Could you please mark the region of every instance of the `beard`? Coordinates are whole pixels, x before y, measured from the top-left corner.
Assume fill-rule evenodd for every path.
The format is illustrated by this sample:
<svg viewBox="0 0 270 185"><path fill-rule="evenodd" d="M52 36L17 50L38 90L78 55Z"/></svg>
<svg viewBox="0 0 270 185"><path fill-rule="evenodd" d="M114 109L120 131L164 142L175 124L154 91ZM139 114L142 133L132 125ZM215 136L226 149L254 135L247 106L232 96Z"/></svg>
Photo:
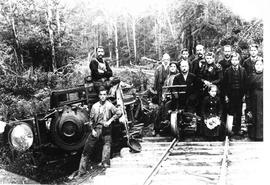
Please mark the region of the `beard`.
<svg viewBox="0 0 270 185"><path fill-rule="evenodd" d="M184 74L187 74L188 70L182 70L183 75Z"/></svg>
<svg viewBox="0 0 270 185"><path fill-rule="evenodd" d="M226 54L225 57L227 59L229 59L231 56L232 55Z"/></svg>
<svg viewBox="0 0 270 185"><path fill-rule="evenodd" d="M102 59L103 57L103 55L98 55L97 58Z"/></svg>
<svg viewBox="0 0 270 185"><path fill-rule="evenodd" d="M198 53L198 57L201 58L203 58L203 54L202 53Z"/></svg>

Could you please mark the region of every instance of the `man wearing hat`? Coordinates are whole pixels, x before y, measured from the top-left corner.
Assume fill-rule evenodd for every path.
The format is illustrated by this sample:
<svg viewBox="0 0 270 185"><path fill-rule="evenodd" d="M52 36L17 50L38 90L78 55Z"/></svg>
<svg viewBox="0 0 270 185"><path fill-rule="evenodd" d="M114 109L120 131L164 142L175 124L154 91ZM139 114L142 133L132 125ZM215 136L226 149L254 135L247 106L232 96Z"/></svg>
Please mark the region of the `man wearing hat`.
<svg viewBox="0 0 270 185"><path fill-rule="evenodd" d="M161 105L162 103L162 88L164 85L164 83L169 73L169 70L170 58L169 54L165 53L162 58L161 62L162 62L157 68L155 71L154 78L154 85L153 90L157 92L157 99L158 105ZM158 135L160 130L160 125L161 117L160 115L162 111L162 107L163 107L162 105L159 109L158 114L159 115L154 123L154 135Z"/></svg>
<svg viewBox="0 0 270 185"><path fill-rule="evenodd" d="M153 88L156 92L157 90L158 100L159 104L161 104L162 98L162 88L164 85L164 83L168 74L169 74L169 70L170 58L169 54L165 53L162 58L162 62L157 68L154 75L154 86Z"/></svg>

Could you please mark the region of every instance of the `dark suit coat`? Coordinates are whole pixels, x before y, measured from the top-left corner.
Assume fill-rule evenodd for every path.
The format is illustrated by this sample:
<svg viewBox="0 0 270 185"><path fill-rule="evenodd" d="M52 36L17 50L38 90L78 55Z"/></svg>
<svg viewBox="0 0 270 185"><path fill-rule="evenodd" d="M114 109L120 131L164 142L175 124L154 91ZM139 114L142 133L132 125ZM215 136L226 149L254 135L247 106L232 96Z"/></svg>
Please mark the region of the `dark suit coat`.
<svg viewBox="0 0 270 185"><path fill-rule="evenodd" d="M163 64L159 65L155 71L154 78L154 90L156 90L159 94L162 90L163 85L164 87L164 83L169 73L169 69L168 71L169 66L166 70Z"/></svg>
<svg viewBox="0 0 270 185"><path fill-rule="evenodd" d="M222 80L223 76L222 68L221 65L217 64L216 64L212 63L214 64L206 64L203 66L202 73L202 80L206 80L218 86L219 86ZM210 70L211 69L213 70Z"/></svg>
<svg viewBox="0 0 270 185"><path fill-rule="evenodd" d="M228 60L226 60L225 58L221 60L217 63L219 63L221 65L223 73L224 75L225 70L229 67L231 66L231 58Z"/></svg>
<svg viewBox="0 0 270 185"><path fill-rule="evenodd" d="M180 72L180 74L176 75L173 82L173 85L187 85L186 91L186 95L190 97L191 99L195 99L197 96L199 91L197 90L199 89L201 84L198 78L192 73L188 73L188 75L186 81L185 81L183 76Z"/></svg>
<svg viewBox="0 0 270 185"><path fill-rule="evenodd" d="M245 59L242 65L245 69L248 76L252 76L250 75L255 72L255 62L251 60L250 56L248 59L247 57L246 61Z"/></svg>
<svg viewBox="0 0 270 185"><path fill-rule="evenodd" d="M205 59L197 58L191 62L191 65L190 72L194 74L199 78L203 77L202 76L202 73L203 67L206 63ZM200 68L199 64L202 59L204 62L204 64L203 62Z"/></svg>
<svg viewBox="0 0 270 185"><path fill-rule="evenodd" d="M93 81L96 81L102 78L107 78L108 80L111 76L112 78L112 71L110 67L107 62L103 60L103 63L105 63L107 71L103 72L105 73L100 73L98 72L98 68L99 64L97 59L95 58L96 59L91 60L89 67L90 67L91 73L91 74Z"/></svg>
<svg viewBox="0 0 270 185"><path fill-rule="evenodd" d="M232 66L228 68L225 71L223 79L223 90L225 95L229 96L232 91L232 82L233 70ZM247 77L247 76L246 72L244 68L240 66L237 67L239 67L240 77L240 89L241 95L245 95L246 93Z"/></svg>

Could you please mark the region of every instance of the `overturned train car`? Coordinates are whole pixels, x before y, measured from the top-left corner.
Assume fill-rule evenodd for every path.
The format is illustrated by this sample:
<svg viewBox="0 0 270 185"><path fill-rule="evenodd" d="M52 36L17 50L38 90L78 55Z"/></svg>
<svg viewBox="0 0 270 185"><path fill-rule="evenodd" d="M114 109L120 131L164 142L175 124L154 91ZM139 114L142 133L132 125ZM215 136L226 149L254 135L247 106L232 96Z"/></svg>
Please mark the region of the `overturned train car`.
<svg viewBox="0 0 270 185"><path fill-rule="evenodd" d="M28 150L29 148L38 149L45 146L49 146L53 145L64 152L72 152L82 149L90 131L85 123L88 122L89 116L89 112L93 104L98 101L98 95L93 87L93 82L87 82L83 85L72 88L52 91L50 98L50 110L45 114L36 115L32 118L23 120L14 121L7 124L1 122L0 136L1 140L0 139L1 144L9 144L11 148L22 152ZM130 95L124 95L124 100L125 110L132 110L128 112L128 127L130 128L134 122L133 118L132 108L136 100L136 98ZM114 126L113 138L118 139L123 139L125 136L125 127L118 122ZM114 97L111 97L112 101L114 102Z"/></svg>

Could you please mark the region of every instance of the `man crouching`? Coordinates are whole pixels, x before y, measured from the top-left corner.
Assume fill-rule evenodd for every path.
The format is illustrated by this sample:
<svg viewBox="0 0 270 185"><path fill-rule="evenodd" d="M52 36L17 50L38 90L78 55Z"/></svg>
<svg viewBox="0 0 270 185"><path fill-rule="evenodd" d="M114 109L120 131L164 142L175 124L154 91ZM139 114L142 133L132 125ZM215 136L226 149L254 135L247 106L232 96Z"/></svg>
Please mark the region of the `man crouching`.
<svg viewBox="0 0 270 185"><path fill-rule="evenodd" d="M101 86L99 90L99 102L96 103L92 106L90 114L89 125L92 131L89 135L87 139L83 150L79 167L79 174L80 176L84 175L87 171L86 169L88 160L91 155L92 155L93 151L93 149L98 140L101 139L105 142L104 143L102 151L102 159L101 164L105 167L109 167L110 165L110 156L112 137L111 130L112 132L112 125L111 127L112 122L119 118L122 114L121 110L117 109L111 102L107 100L107 92L105 88L106 87Z"/></svg>

